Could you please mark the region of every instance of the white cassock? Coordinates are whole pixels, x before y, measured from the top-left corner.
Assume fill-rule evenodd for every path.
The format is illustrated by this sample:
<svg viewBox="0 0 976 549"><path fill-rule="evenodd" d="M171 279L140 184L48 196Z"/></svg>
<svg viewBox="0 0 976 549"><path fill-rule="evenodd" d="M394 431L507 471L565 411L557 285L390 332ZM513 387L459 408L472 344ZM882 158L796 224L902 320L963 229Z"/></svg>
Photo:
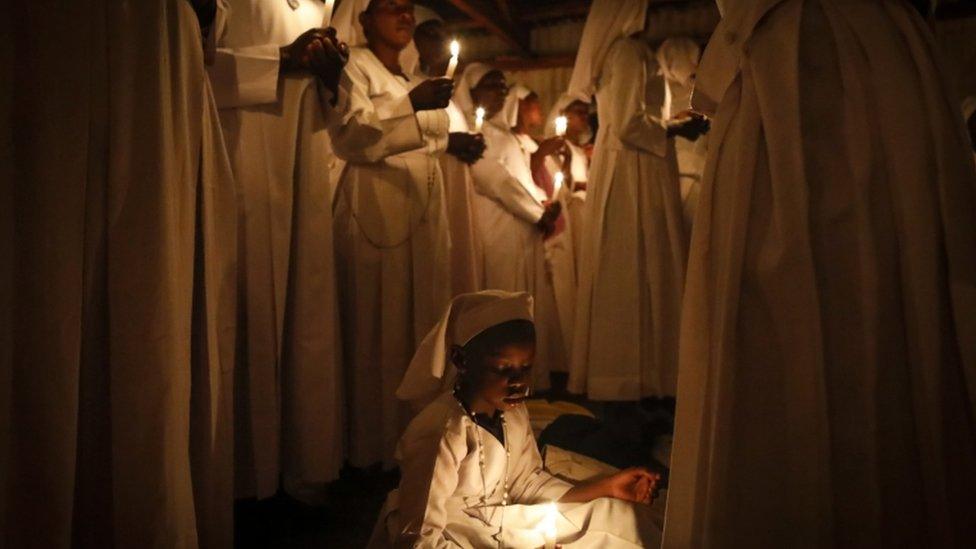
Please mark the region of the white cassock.
<svg viewBox="0 0 976 549"><path fill-rule="evenodd" d="M217 50L210 74L238 187L240 222L242 318L246 326L237 393L237 497L270 497L279 489L279 476L289 494L301 498L315 497L315 489L336 478L343 459L342 428L343 391L334 262L329 167L334 162L326 123L331 95L310 75L279 77L279 48L323 22L324 4L319 0L299 0L296 10L281 0L220 0L215 33Z"/></svg>
<svg viewBox="0 0 976 549"><path fill-rule="evenodd" d="M535 363L532 373L534 388L542 390L549 388L549 371L566 363L566 353L550 276L546 264L543 234L535 225L545 212L543 204L547 199L546 193L533 182L529 157L538 146L528 137L521 138L506 127L504 117L496 117L482 126L486 147L484 157L472 166L475 187L476 221L482 244L482 288L512 291L526 291L535 297L536 339Z"/></svg>
<svg viewBox="0 0 976 549"><path fill-rule="evenodd" d="M444 180L445 202L451 237L451 278L452 296L475 291L480 288L479 277L481 270L481 241L475 220L475 193L471 167L450 154L443 154L440 159ZM470 128L465 115L453 100L446 109L450 119L449 132L469 132Z"/></svg>
<svg viewBox="0 0 976 549"><path fill-rule="evenodd" d="M601 67L596 93L600 123L588 181L585 229L581 250L577 313L568 389L596 400L634 400L642 397L674 395L676 386L678 333L686 256L674 143L668 137L663 120L667 119L665 85L649 47L641 40L621 37L612 43Z"/></svg>
<svg viewBox="0 0 976 549"><path fill-rule="evenodd" d="M449 120L445 110L413 111L408 92L423 80L416 76L394 76L367 47L352 47L342 80L333 140L336 151L347 163L337 188L334 207L340 294L350 418L350 461L360 467L380 461L391 466L396 443L410 415L394 394L415 348L451 297L449 228L444 206L444 190L439 158L447 146Z"/></svg>
<svg viewBox="0 0 976 549"><path fill-rule="evenodd" d="M401 471L400 485L388 497L369 544L370 548L402 546L431 548L540 547L546 542L540 527L550 503L562 497L573 485L550 474L544 469L524 404L505 413L505 434L509 455L501 442L470 418L449 391L434 400L411 423L397 448ZM558 504L556 540L566 548L619 548L656 547L660 542L660 512L652 507L610 498L601 498L590 502ZM479 465L479 439L484 448L485 466Z"/></svg>
<svg viewBox="0 0 976 549"><path fill-rule="evenodd" d="M589 159L584 149L574 143L566 141L572 155L571 164L571 170L572 182L565 185L561 197L567 215L569 230L573 248L574 268L577 280L579 272L579 263L583 238L585 231L585 207L587 195L587 188L576 189L576 185L581 184L587 187L589 179Z"/></svg>
<svg viewBox="0 0 976 549"><path fill-rule="evenodd" d="M0 138L0 277L0 341L0 545L7 547L231 547L233 540L232 388L236 329L236 219L234 186L206 73L199 23L189 2L165 0L130 2L83 0L56 5L30 2L10 6L0 23L4 46L0 60L9 90L0 101L0 113L12 137ZM50 38L70 37L66 44Z"/></svg>
<svg viewBox="0 0 976 549"><path fill-rule="evenodd" d="M734 547L746 540L755 547L965 547L976 538L976 410L976 175L956 102L939 66L937 50L925 22L908 2L844 0L769 0L762 2L718 2L725 15L703 58L695 94L695 106L714 114L710 146L691 250L682 332L681 359L665 547Z"/></svg>

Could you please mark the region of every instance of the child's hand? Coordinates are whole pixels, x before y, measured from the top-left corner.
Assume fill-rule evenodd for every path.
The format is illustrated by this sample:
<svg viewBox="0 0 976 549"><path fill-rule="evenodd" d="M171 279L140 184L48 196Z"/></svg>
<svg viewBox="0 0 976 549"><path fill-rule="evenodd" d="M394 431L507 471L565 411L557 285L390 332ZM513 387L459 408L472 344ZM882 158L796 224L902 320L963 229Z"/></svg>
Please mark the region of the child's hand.
<svg viewBox="0 0 976 549"><path fill-rule="evenodd" d="M660 475L640 467L626 469L606 479L609 495L618 499L640 503L650 504L656 491Z"/></svg>

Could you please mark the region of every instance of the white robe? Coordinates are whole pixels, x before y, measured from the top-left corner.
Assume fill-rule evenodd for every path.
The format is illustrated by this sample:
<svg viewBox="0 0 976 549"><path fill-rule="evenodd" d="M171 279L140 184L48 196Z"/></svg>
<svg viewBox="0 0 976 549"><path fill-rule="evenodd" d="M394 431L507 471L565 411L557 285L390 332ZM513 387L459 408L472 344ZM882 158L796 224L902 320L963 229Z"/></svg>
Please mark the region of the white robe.
<svg viewBox="0 0 976 549"><path fill-rule="evenodd" d="M481 271L481 240L476 228L475 215L475 193L471 167L450 154L443 154L440 160L444 177L445 201L451 236L451 279L452 295L474 292L481 289L478 276ZM470 129L464 114L452 100L447 110L450 121L450 132L469 132Z"/></svg>
<svg viewBox="0 0 976 549"><path fill-rule="evenodd" d="M444 393L428 406L411 422L398 447L401 470L401 486L390 494L377 522L369 548L400 546L431 548L540 547L546 542L539 529L549 503L560 499L573 485L550 474L545 470L532 432L526 407L522 406L505 413L505 434L507 449L494 436L474 422L450 393ZM558 504L557 539L566 548L619 548L656 547L660 542L660 516L649 506L602 497L589 503ZM485 462L483 476L478 451L479 438L483 446ZM480 500L487 494L484 507ZM501 505L507 494L507 505Z"/></svg>
<svg viewBox="0 0 976 549"><path fill-rule="evenodd" d="M675 145L683 210L683 216L686 239L690 239L692 225L700 191L708 139L707 135L703 135L692 141L680 136L675 137ZM668 85L671 92L671 113L675 114L691 108L691 96L692 90L678 82L669 80Z"/></svg>
<svg viewBox="0 0 976 549"><path fill-rule="evenodd" d="M976 537L976 409L976 176L955 99L951 97L929 29L908 2L869 0L725 2L725 18L713 36L698 75L696 98L718 101L692 245L682 331L681 360L665 547L738 547L746 540L755 547L968 547Z"/></svg>
<svg viewBox="0 0 976 549"><path fill-rule="evenodd" d="M597 93L600 122L587 191L585 231L581 248L579 286L569 389L597 400L634 400L642 397L674 395L676 386L678 333L686 253L674 146L662 122L667 118L665 86L652 53L643 41L623 37L612 44L601 72Z"/></svg>
<svg viewBox="0 0 976 549"><path fill-rule="evenodd" d="M0 63L11 93L0 99L0 117L13 123L10 138L0 138L0 164L18 179L3 180L0 213L0 271L2 275L0 335L0 547L232 547L233 523L231 389L235 347L236 262L234 187L205 70L198 21L188 2L167 0L129 2L83 0L61 3L12 3L0 23L4 38L17 48L1 48ZM69 44L50 39L70 36Z"/></svg>
<svg viewBox="0 0 976 549"><path fill-rule="evenodd" d="M300 0L298 10L279 0L221 0L214 32L217 49L210 73L239 193L244 340L236 402L238 497L270 497L279 489L279 476L290 495L313 502L324 483L336 479L343 460L342 427L343 390L333 254L331 198L329 168L333 160L326 123L330 95L313 76L297 75L279 79L279 48L292 42L299 34L322 25L324 6L320 0Z"/></svg>
<svg viewBox="0 0 976 549"><path fill-rule="evenodd" d="M549 388L549 372L566 363L567 352L563 340L551 277L546 265L543 235L535 225L544 213L545 192L533 183L529 156L536 146L528 137L523 140L494 120L483 125L483 133L487 147L484 156L472 168L476 193L476 221L482 244L482 288L512 291L525 291L534 296L536 327L536 357L532 375L534 388L542 390Z"/></svg>
<svg viewBox="0 0 976 549"><path fill-rule="evenodd" d="M408 409L395 398L395 391L419 341L436 322L450 298L450 240L439 157L447 147L448 116L444 110L414 112L408 94L421 78L393 76L368 48L353 47L343 75L333 137L336 152L347 162L335 195L335 237L339 260L340 295L349 404L350 462L361 467L380 461L391 466L396 443L410 417Z"/></svg>

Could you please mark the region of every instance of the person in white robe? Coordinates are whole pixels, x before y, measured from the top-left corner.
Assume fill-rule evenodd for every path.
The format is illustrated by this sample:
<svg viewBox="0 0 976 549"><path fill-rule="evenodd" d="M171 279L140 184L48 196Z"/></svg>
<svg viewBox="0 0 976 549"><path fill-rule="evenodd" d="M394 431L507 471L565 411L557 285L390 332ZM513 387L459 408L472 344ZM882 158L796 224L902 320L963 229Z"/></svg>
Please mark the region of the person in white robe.
<svg viewBox="0 0 976 549"><path fill-rule="evenodd" d="M662 74L667 82L670 105L671 120L679 121L691 113L691 99L701 48L695 41L687 37L672 37L663 41L657 50L656 57ZM683 215L686 238L690 238L693 218L699 195L707 145L707 136L693 135L694 139L678 136L674 137L683 209Z"/></svg>
<svg viewBox="0 0 976 549"><path fill-rule="evenodd" d="M319 0L298 0L293 4L277 0L219 0L214 34L217 50L209 70L239 193L244 342L237 387L237 497L272 497L282 484L288 494L308 502L316 502L326 482L336 479L343 460L343 387L333 247L329 166L334 161L326 125L344 59L332 32L324 29L325 5Z"/></svg>
<svg viewBox="0 0 976 549"><path fill-rule="evenodd" d="M83 0L67 3L14 2L0 19L0 67L9 86L0 100L0 118L11 123L0 142L4 180L0 190L0 299L3 303L0 335L0 546L11 548L128 547L231 547L233 542L233 485L232 390L236 336L236 216L234 183L206 73L196 6L204 22L212 20L214 5L199 1L141 0L137 2Z"/></svg>
<svg viewBox="0 0 976 549"><path fill-rule="evenodd" d="M439 159L448 144L448 116L445 110L454 88L451 79L426 79L419 77L401 55L411 47L414 29L413 4L407 0L353 0L339 4L335 19L338 35L350 45L349 61L342 76L335 123L331 130L335 152L347 162L336 190L334 209L346 377L348 382L349 461L360 468L379 462L392 467L396 444L410 418L406 409L393 395L414 350L450 298L450 234L444 206L443 180Z"/></svg>
<svg viewBox="0 0 976 549"><path fill-rule="evenodd" d="M396 393L403 399L429 403L412 422L397 448L402 470L399 488L390 494L380 514L369 547L542 547L558 543L567 548L620 548L653 547L660 543L660 512L649 505L657 491L658 475L641 468L630 468L610 476L575 486L548 473L543 466L524 403L534 356L532 298L526 293L487 291L456 297L421 345Z"/></svg>
<svg viewBox="0 0 976 549"><path fill-rule="evenodd" d="M549 357L545 369L567 373L574 315L575 295L577 290L572 242L563 190L567 185L556 179L555 174L559 170L560 159L566 159L563 171L568 171L570 155L566 138L549 135L539 142L532 136L542 134L544 120L538 95L522 85L515 85L507 98L513 103L509 121L523 151L528 158L533 181L545 194L547 203L559 203L561 212L555 223L554 230L543 239L544 268L538 270L534 297L536 306L535 317L539 337L538 346L550 350L541 355Z"/></svg>
<svg viewBox="0 0 976 549"><path fill-rule="evenodd" d="M701 132L703 121L698 117L676 126L667 125L667 88L648 44L640 35L645 26L648 1L621 2L596 0L590 8L568 93L584 101L596 94L600 122L587 186L586 227L581 250L579 288L568 389L596 400L634 400L645 397L674 396L676 387L678 334L685 269L686 250L673 134Z"/></svg>
<svg viewBox="0 0 976 549"><path fill-rule="evenodd" d="M485 146L482 135L471 131L467 118L453 99L446 109L450 120L449 129L450 133L447 151L440 159L444 179L445 201L451 236L451 262L452 296L479 290L478 276L480 272L481 246L474 219L474 188L470 165L483 155ZM442 19L430 9L417 5L415 11L417 26L414 39L419 55L418 71L422 77L436 77L445 75L450 59L449 36Z"/></svg>
<svg viewBox="0 0 976 549"><path fill-rule="evenodd" d="M745 539L755 547L968 547L976 537L976 409L976 175L960 115L927 24L906 1L768 0L760 2L718 2L724 14L701 61L693 102L714 121L690 256L681 339L681 362L664 547L739 547Z"/></svg>
<svg viewBox="0 0 976 549"><path fill-rule="evenodd" d="M584 228L584 217L587 185L589 177L590 158L592 154L592 129L589 122L590 108L589 104L566 93L562 93L551 109L544 127L546 137L556 136L555 122L558 117L566 116L567 126L565 134L569 157L561 160L568 163L568 167L564 167L557 159L550 163L550 171L559 170L564 172L564 184L559 196L567 216L567 230L572 241L574 262L574 281L578 274L578 264Z"/></svg>
<svg viewBox="0 0 976 549"><path fill-rule="evenodd" d="M475 188L475 218L482 245L481 287L511 291L526 291L540 297L542 314L547 320L540 323L537 367L533 372L534 386L540 390L549 389L549 374L551 367L565 361L566 354L550 284L547 281L544 238L553 232L560 213L558 202L550 202L544 190L536 185L532 175L530 158L534 141L520 139L512 130L518 107L518 96L509 96L507 83L502 72L479 63L468 65L459 81L454 101L472 118L478 105L486 111L482 129L486 145L485 156L472 166Z"/></svg>

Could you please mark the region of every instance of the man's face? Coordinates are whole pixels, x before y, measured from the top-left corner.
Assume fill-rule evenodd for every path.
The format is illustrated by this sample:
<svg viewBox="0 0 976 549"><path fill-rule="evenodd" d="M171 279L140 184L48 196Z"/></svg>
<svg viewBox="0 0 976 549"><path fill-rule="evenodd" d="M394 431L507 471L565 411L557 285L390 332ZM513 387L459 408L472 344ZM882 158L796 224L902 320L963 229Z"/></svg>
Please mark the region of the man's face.
<svg viewBox="0 0 976 549"><path fill-rule="evenodd" d="M414 41L419 53L421 64L426 67L439 67L446 64L451 56L448 47L449 38L443 24L436 20L430 20L417 27L414 36Z"/></svg>
<svg viewBox="0 0 976 549"><path fill-rule="evenodd" d="M471 91L472 97L477 104L485 108L486 114L486 119L489 119L500 111L504 105L505 99L508 92L508 86L504 75L501 71L493 70L485 75Z"/></svg>
<svg viewBox="0 0 976 549"><path fill-rule="evenodd" d="M529 131L541 127L544 122L541 106L538 96L533 93L519 101L519 121L523 128Z"/></svg>
<svg viewBox="0 0 976 549"><path fill-rule="evenodd" d="M370 41L378 41L400 50L406 47L413 38L415 26L414 11L414 4L412 0L373 0L366 11L360 14L360 21Z"/></svg>
<svg viewBox="0 0 976 549"><path fill-rule="evenodd" d="M506 411L525 401L529 388L529 377L535 354L535 343L512 343L500 346L486 356L473 358L469 365L471 369L467 376L478 398L490 404L498 411Z"/></svg>
<svg viewBox="0 0 976 549"><path fill-rule="evenodd" d="M567 119L567 137L571 139L575 139L582 134L590 131L589 122L589 106L581 101L573 101L563 112Z"/></svg>

